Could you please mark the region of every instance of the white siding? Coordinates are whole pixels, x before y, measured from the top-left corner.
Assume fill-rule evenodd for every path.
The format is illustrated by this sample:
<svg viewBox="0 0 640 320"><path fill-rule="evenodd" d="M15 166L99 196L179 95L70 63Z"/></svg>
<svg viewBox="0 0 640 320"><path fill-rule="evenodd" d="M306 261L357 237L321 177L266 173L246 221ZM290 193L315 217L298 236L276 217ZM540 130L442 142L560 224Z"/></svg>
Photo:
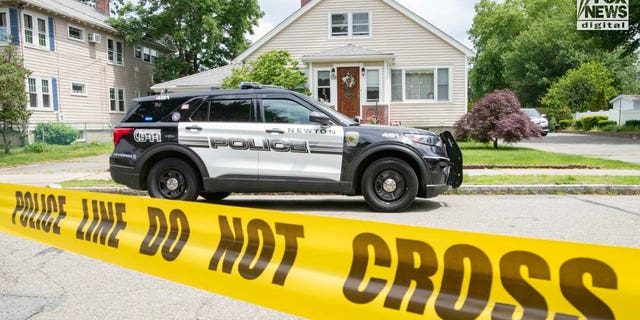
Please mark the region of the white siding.
<svg viewBox="0 0 640 320"><path fill-rule="evenodd" d="M404 125L418 127L449 127L466 112L466 59L465 54L398 11L380 0L368 0L347 2L336 0L324 0L299 18L247 57L245 62L254 60L261 54L270 50L286 49L299 61L303 56L316 54L334 48L352 44L385 53L393 53L396 59L390 64L390 68L425 67L451 67L452 96L450 102L406 103L391 103L391 120L399 120ZM330 39L328 32L329 12L366 11L371 13L372 26L371 30L372 36L365 38ZM367 63L366 66L384 66L381 61L378 65ZM388 87L383 82L382 90ZM383 81L389 77L384 74ZM383 91L380 97L384 97ZM328 66L324 64L317 66Z"/></svg>
<svg viewBox="0 0 640 320"><path fill-rule="evenodd" d="M65 123L86 123L100 125L104 127L110 123L119 122L125 114L110 112L109 101L109 87L124 89L126 110L130 107L131 102L137 91L145 96L152 84L153 64L134 59L133 48L117 37L78 21L71 21L61 16L49 13L40 13L35 7L27 10L54 19L54 31L55 51L50 51L26 46L22 38L20 42L21 49L24 53L24 66L32 72L32 77L46 79L57 78L58 112L62 114ZM107 62L107 37L124 43L123 65L114 65ZM33 109L30 123L50 122L57 122L58 116L52 107L50 110ZM84 29L84 41L82 42L68 38L68 24ZM78 82L86 84L86 96L71 95L71 82ZM101 43L89 43L86 35L90 33L97 33L101 35Z"/></svg>

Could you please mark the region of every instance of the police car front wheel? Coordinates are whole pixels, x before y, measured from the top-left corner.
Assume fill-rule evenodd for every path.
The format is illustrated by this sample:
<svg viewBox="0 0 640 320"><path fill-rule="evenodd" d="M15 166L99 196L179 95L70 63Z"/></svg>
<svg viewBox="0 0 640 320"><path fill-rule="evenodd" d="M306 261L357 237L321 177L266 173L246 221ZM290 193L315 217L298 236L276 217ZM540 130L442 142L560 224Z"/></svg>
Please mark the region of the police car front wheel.
<svg viewBox="0 0 640 320"><path fill-rule="evenodd" d="M368 205L373 209L377 211L400 211L404 210L412 204L418 192L418 179L415 172L411 166L403 160L396 158L384 158L377 160L367 167L363 175L362 182L362 189L363 195Z"/></svg>
<svg viewBox="0 0 640 320"><path fill-rule="evenodd" d="M198 197L200 189L199 178L196 172L189 164L182 160L175 158L168 158L160 161L153 166L149 173L147 181L148 189L150 196L155 198L159 198L183 200L193 201Z"/></svg>

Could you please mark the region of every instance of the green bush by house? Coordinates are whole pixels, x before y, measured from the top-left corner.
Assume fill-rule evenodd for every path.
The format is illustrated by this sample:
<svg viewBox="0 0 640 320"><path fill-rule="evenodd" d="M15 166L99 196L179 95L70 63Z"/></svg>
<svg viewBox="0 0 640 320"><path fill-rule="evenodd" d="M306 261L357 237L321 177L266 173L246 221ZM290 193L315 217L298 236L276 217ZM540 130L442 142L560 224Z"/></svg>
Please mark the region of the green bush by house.
<svg viewBox="0 0 640 320"><path fill-rule="evenodd" d="M41 123L36 126L34 133L35 141L43 142L48 144L65 145L69 145L77 139L79 135L79 131L71 126L60 123Z"/></svg>
<svg viewBox="0 0 640 320"><path fill-rule="evenodd" d="M584 130L590 130L597 127L598 126L598 122L602 120L608 120L608 116L586 116L588 117L584 117L579 120L581 122L583 131Z"/></svg>
<svg viewBox="0 0 640 320"><path fill-rule="evenodd" d="M602 128L608 126L617 126L617 122L613 120L599 120L597 126L598 128Z"/></svg>
<svg viewBox="0 0 640 320"><path fill-rule="evenodd" d="M564 119L566 120L560 120L558 125L561 130L568 129L574 127L576 122L573 120L568 120Z"/></svg>

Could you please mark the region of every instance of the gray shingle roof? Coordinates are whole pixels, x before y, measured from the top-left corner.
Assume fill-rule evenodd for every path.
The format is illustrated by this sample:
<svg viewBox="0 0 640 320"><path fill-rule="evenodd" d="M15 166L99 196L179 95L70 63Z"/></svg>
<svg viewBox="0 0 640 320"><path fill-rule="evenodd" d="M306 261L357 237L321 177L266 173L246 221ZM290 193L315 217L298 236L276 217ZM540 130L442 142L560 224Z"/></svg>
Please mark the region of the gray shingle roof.
<svg viewBox="0 0 640 320"><path fill-rule="evenodd" d="M174 88L187 87L198 87L205 88L220 87L224 79L232 74L232 70L235 66L229 65L219 67L191 75L165 82L157 84L151 87L152 90L157 91Z"/></svg>
<svg viewBox="0 0 640 320"><path fill-rule="evenodd" d="M36 7L62 15L76 21L81 21L116 33L116 30L107 22L108 16L100 12L96 9L88 5L79 2L75 0L22 0L22 2L28 6Z"/></svg>

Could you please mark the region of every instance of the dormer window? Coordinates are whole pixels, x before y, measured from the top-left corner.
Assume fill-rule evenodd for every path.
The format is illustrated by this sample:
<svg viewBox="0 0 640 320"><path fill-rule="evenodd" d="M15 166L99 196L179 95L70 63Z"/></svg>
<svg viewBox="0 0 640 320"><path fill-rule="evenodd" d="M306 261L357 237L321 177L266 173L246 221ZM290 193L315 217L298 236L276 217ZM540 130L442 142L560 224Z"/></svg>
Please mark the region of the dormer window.
<svg viewBox="0 0 640 320"><path fill-rule="evenodd" d="M371 22L371 16L369 12L348 12L344 13L330 13L330 37L334 38L349 37L366 37L370 36Z"/></svg>

